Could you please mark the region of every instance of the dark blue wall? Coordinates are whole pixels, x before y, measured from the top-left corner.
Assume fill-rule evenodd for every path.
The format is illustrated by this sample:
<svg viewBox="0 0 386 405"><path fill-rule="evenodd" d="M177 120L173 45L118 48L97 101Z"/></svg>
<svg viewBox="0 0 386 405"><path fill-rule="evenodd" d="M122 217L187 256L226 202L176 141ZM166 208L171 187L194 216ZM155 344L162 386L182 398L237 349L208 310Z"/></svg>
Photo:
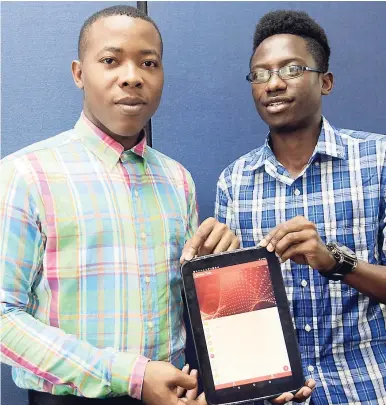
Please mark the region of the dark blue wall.
<svg viewBox="0 0 386 405"><path fill-rule="evenodd" d="M234 159L261 144L267 131L255 111L249 85L244 78L247 73L255 23L265 12L279 8L299 9L309 12L326 30L332 49L331 68L335 75L335 87L333 93L324 101L324 113L331 122L338 126L386 133L386 78L385 74L386 56L384 41L386 37L386 3L376 2L149 2L149 15L155 19L163 35L165 50L165 89L161 107L152 121L154 147L182 162L191 172L196 182L202 219L212 214L216 180L221 170ZM73 126L81 110L81 94L72 81L70 66L76 54L78 32L84 20L95 11L119 2L2 2L1 96L2 157L34 142L42 140ZM26 405L26 393L16 388L10 378L9 368L2 366L2 405Z"/></svg>
<svg viewBox="0 0 386 405"><path fill-rule="evenodd" d="M251 86L245 79L252 47L252 39L256 23L263 14L274 9L296 9L306 11L322 25L328 36L332 50L330 66L335 75L335 87L332 94L324 99L324 114L335 126L386 133L386 78L384 71L386 62L385 29L386 3L361 2L258 2L149 2L149 13L159 25L165 44L165 59L166 83L162 105L153 121L155 147L182 162L192 173L197 186L201 218L213 215L213 205L216 181L221 170L238 157L261 144L268 130L256 113L251 94Z"/></svg>

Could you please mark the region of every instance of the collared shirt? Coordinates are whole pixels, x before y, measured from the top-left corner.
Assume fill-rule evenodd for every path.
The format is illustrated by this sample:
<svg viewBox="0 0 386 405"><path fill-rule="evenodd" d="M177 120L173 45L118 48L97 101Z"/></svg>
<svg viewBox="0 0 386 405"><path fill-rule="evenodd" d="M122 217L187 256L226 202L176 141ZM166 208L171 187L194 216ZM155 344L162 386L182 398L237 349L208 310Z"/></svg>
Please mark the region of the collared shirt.
<svg viewBox="0 0 386 405"><path fill-rule="evenodd" d="M185 329L183 325L179 260L185 240L191 237L197 225L195 186L189 172L178 163L149 147L144 139L130 150L124 151L122 146L97 128L82 114L74 129L19 151L1 161L0 198L1 234L0 243L1 271L2 360L13 366L13 379L19 387L49 392L53 394L71 394L90 397L103 397L127 395L140 399L144 373L148 359L167 361L180 368L184 365Z"/></svg>
<svg viewBox="0 0 386 405"><path fill-rule="evenodd" d="M307 165L297 178L293 179L285 168L278 162L269 145L269 137L263 146L243 156L226 168L220 176L217 189L216 216L219 221L226 223L238 234L243 247L256 246L270 230L280 223L300 215L315 223L323 241L338 241L356 252L358 259L374 264L386 265L385 221L386 173L386 137L381 135L333 128L323 117L323 126L315 149ZM319 405L365 405L386 404L386 312L385 305L378 303L342 282L329 281L307 265L298 265L288 259L281 267L299 343L305 376L316 380L317 387L311 398L311 403Z"/></svg>

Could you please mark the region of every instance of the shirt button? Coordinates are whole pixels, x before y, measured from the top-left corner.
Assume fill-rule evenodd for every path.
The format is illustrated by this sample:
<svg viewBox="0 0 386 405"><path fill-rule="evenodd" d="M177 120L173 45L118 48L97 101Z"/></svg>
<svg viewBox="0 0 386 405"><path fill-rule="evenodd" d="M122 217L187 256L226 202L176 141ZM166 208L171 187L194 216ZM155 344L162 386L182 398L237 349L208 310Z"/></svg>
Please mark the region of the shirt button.
<svg viewBox="0 0 386 405"><path fill-rule="evenodd" d="M145 278L146 283L150 283L150 278L151 277L147 276Z"/></svg>
<svg viewBox="0 0 386 405"><path fill-rule="evenodd" d="M138 198L139 194L137 190L135 190L134 193L135 197Z"/></svg>
<svg viewBox="0 0 386 405"><path fill-rule="evenodd" d="M318 168L320 164L317 160L315 163L316 168L317 166Z"/></svg>
<svg viewBox="0 0 386 405"><path fill-rule="evenodd" d="M294 192L295 195L298 196L300 195L300 190L299 189L295 189Z"/></svg>
<svg viewBox="0 0 386 405"><path fill-rule="evenodd" d="M304 329L307 331L305 332L310 332L311 330L311 326L307 324Z"/></svg>
<svg viewBox="0 0 386 405"><path fill-rule="evenodd" d="M308 371L313 372L314 371L314 367L311 365L308 366Z"/></svg>
<svg viewBox="0 0 386 405"><path fill-rule="evenodd" d="M141 237L144 241L146 239L146 235L143 231L141 234Z"/></svg>
<svg viewBox="0 0 386 405"><path fill-rule="evenodd" d="M301 282L301 286L304 287L306 287L308 285L307 281L303 279Z"/></svg>
<svg viewBox="0 0 386 405"><path fill-rule="evenodd" d="M151 330L153 327L153 323L152 322L148 322L148 326Z"/></svg>

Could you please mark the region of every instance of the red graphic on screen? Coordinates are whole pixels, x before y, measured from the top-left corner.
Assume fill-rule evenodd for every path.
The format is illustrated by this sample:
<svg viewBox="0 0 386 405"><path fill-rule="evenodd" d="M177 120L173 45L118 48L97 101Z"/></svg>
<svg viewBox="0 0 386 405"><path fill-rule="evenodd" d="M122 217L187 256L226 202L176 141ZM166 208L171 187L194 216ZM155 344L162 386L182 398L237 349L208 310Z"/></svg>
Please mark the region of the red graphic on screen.
<svg viewBox="0 0 386 405"><path fill-rule="evenodd" d="M244 313L276 306L276 301L274 295L268 267L266 260L252 262L231 266L224 268L194 273L194 280L202 319L206 320Z"/></svg>

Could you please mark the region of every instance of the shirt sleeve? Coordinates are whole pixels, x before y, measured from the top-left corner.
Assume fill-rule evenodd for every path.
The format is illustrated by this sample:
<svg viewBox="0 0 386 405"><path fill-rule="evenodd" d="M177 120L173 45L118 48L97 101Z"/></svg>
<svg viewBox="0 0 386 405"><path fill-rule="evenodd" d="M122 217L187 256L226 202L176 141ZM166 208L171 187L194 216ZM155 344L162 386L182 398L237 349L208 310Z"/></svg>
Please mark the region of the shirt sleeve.
<svg viewBox="0 0 386 405"><path fill-rule="evenodd" d="M386 265L386 148L384 145L383 152L383 164L380 171L380 190L381 188L380 196L381 194L380 213L381 217L380 219L379 228L380 232L378 234L378 248L379 264Z"/></svg>
<svg viewBox="0 0 386 405"><path fill-rule="evenodd" d="M45 249L45 236L41 230L36 204L25 178L12 162L0 163L1 174L0 180L0 295L1 337L1 358L4 363L26 370L43 379L43 386L51 393L56 386L67 386L77 390L81 395L92 398L105 397L112 393L116 395L129 395L140 400L144 373L148 359L140 355L117 351L112 348L97 348L60 329L48 325L34 317L39 308L33 287L39 282L43 268L43 261Z"/></svg>
<svg viewBox="0 0 386 405"><path fill-rule="evenodd" d="M187 202L188 206L187 225L186 234L185 239L186 241L193 237L198 227L198 208L196 192L195 184L189 172L186 178L188 188L187 191L188 200Z"/></svg>
<svg viewBox="0 0 386 405"><path fill-rule="evenodd" d="M215 217L218 221L227 225L231 230L236 231L235 226L233 218L233 203L226 180L226 176L225 171L220 175L217 185L216 192L215 213Z"/></svg>

